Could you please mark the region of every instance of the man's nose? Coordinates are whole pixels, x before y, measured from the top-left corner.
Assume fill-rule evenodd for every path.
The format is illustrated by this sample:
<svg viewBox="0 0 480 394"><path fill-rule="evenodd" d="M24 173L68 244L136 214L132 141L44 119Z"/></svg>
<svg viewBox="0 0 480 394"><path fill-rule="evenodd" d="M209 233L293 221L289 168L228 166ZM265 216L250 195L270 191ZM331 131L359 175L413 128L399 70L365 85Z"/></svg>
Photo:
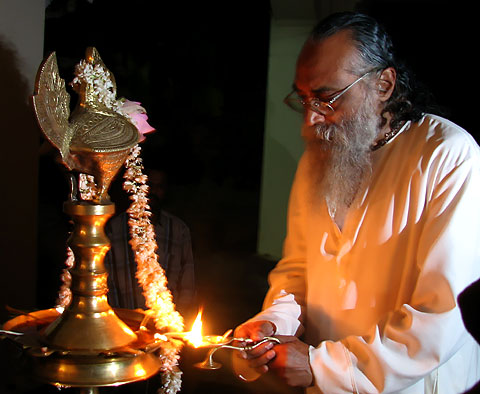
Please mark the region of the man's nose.
<svg viewBox="0 0 480 394"><path fill-rule="evenodd" d="M306 125L311 126L313 126L320 123L324 123L325 121L325 116L317 112L312 110L308 105L305 109L304 117L304 121Z"/></svg>

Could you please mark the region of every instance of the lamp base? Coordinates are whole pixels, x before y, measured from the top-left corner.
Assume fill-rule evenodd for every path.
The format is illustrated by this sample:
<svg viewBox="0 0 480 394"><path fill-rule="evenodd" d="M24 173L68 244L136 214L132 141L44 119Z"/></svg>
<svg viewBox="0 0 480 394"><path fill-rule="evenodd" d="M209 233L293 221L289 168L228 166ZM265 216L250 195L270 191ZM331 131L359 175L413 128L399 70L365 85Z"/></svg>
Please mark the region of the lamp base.
<svg viewBox="0 0 480 394"><path fill-rule="evenodd" d="M154 335L154 329L140 326L145 317L145 313L141 310L115 309L115 312L124 323L137 334L138 339L127 346L102 352L77 351L51 348L44 341L43 333L46 327L60 315L56 309L46 309L15 317L2 325L5 330L24 334L14 338L24 346L28 359L28 372L37 380L43 383L48 383L60 388L65 387L91 387L116 386L146 379L156 374L163 365L161 360L156 352L150 352L148 348L154 348L161 351L161 346L148 346L156 342Z"/></svg>

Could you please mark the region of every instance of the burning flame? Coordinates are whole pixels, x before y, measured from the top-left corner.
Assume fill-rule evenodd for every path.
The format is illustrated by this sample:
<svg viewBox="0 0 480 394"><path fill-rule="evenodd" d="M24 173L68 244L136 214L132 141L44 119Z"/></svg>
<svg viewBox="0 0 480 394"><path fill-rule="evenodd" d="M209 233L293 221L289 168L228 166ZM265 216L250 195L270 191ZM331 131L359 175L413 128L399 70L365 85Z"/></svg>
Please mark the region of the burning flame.
<svg viewBox="0 0 480 394"><path fill-rule="evenodd" d="M203 327L202 318L202 309L200 309L190 331L186 333L184 339L188 341L193 347L197 348L203 345L204 344L204 340L202 334L202 325Z"/></svg>

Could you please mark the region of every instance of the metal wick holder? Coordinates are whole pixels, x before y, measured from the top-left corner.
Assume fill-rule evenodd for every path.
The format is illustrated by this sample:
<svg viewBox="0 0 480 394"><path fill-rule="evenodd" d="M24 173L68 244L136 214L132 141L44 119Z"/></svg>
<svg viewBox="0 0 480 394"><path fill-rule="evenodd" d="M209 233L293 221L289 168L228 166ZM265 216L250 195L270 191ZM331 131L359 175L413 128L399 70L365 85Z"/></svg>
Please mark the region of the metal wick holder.
<svg viewBox="0 0 480 394"><path fill-rule="evenodd" d="M281 343L279 339L274 337L268 337L268 336L257 342L247 338L233 338L229 339L225 342L218 345L214 345L208 352L206 356L204 361L194 364L195 367L202 369L211 370L215 370L221 368L222 364L214 361L213 356L218 350L223 349L229 349L241 351L249 351L254 349L267 342L273 342L279 344ZM246 342L250 344L243 346L235 346L230 344L233 342Z"/></svg>

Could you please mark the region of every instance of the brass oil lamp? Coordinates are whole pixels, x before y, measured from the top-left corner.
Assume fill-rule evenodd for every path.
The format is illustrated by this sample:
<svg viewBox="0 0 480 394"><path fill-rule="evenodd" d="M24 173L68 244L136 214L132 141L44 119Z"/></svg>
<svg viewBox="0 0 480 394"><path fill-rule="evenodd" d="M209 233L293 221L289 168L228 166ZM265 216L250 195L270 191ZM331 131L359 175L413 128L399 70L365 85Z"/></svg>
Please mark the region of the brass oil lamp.
<svg viewBox="0 0 480 394"><path fill-rule="evenodd" d="M2 334L15 336L17 341L22 343L29 360L30 372L37 380L60 387L79 387L83 393L96 393L99 387L124 384L148 378L161 370L163 365L161 355L165 347L180 347L180 342L173 339L160 341L155 335L159 333L152 323L148 325L148 316L141 310L113 310L107 299L107 274L103 260L111 245L104 231L105 224L116 210L108 195L108 188L113 178L126 159L130 151L138 142L138 131L128 120L110 109L102 101L97 99L93 86L88 84L80 84L76 88L80 98L79 103L70 117L69 96L65 89L65 84L59 75L55 54L51 54L39 68L33 102L38 122L47 139L59 150L62 162L71 173L71 195L64 205L64 211L73 219L74 229L67 243L75 257L75 264L71 270L71 301L63 311L52 309L38 311L17 316L4 324ZM90 202L81 200L75 172L92 175L98 186L98 192ZM106 69L96 49L88 47L85 60L93 68L98 65ZM109 72L111 77L110 86L115 90L115 81Z"/></svg>

